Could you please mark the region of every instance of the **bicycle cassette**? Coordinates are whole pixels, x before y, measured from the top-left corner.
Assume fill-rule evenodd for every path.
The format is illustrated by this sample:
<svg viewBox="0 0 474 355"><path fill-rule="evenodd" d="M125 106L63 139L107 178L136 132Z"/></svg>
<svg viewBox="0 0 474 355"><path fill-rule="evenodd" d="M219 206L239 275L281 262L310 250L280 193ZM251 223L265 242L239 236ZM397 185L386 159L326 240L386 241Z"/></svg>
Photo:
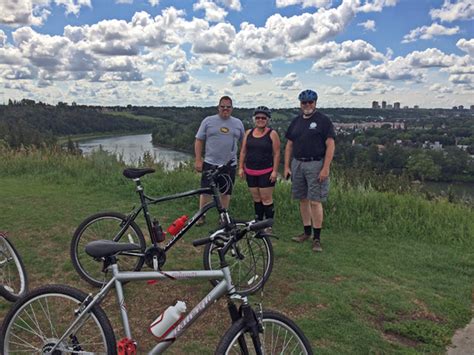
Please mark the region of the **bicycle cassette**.
<svg viewBox="0 0 474 355"><path fill-rule="evenodd" d="M157 246L151 246L146 249L145 254L145 261L146 265L156 271L161 269L164 264L165 264L166 260L166 255L165 251L161 248Z"/></svg>

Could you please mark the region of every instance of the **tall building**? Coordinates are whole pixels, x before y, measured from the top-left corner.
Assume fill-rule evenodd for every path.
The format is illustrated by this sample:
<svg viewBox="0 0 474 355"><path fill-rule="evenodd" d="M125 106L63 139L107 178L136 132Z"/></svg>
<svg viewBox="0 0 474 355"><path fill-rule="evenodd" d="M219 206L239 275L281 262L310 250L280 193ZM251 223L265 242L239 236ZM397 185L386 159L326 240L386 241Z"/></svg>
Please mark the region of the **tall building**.
<svg viewBox="0 0 474 355"><path fill-rule="evenodd" d="M378 101L373 101L372 104L372 108L375 109L381 108L380 107Z"/></svg>
<svg viewBox="0 0 474 355"><path fill-rule="evenodd" d="M474 111L474 105L471 105L470 108L471 111Z"/></svg>
<svg viewBox="0 0 474 355"><path fill-rule="evenodd" d="M387 104L386 101L382 101L382 109L386 109Z"/></svg>
<svg viewBox="0 0 474 355"><path fill-rule="evenodd" d="M464 108L464 106L463 105L459 105L458 108L459 110L463 110Z"/></svg>
<svg viewBox="0 0 474 355"><path fill-rule="evenodd" d="M419 106L418 105L414 105L414 109L419 109Z"/></svg>
<svg viewBox="0 0 474 355"><path fill-rule="evenodd" d="M393 105L394 109L400 109L400 102L394 102L394 107Z"/></svg>

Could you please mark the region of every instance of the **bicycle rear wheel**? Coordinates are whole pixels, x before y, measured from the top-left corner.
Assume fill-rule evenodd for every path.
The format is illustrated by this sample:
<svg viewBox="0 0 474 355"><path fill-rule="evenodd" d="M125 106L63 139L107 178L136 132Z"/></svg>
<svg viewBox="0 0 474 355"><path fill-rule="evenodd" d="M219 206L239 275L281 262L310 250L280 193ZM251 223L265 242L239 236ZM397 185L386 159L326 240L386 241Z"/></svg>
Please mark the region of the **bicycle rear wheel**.
<svg viewBox="0 0 474 355"><path fill-rule="evenodd" d="M2 234L0 234L0 295L9 301L13 302L19 299L24 294L27 292L27 274L22 260L12 243Z"/></svg>
<svg viewBox="0 0 474 355"><path fill-rule="evenodd" d="M119 232L125 224L127 217L121 213L113 212L101 212L93 215L85 219L76 230L71 241L70 250L70 254L73 265L76 270L81 277L90 284L97 287L101 287L112 276L102 273L103 263L94 259L85 252L85 247L89 242L99 240L112 240ZM133 221L117 242L132 243L139 245L141 250L141 255L145 252L146 244L143 234L138 225ZM144 262L144 257L139 255L125 255L123 254L118 256L118 263L121 271L136 271L140 270Z"/></svg>
<svg viewBox="0 0 474 355"><path fill-rule="evenodd" d="M261 289L270 276L273 266L273 249L271 241L269 237L265 235L258 235L254 232L248 232L244 237L235 244L235 249L230 249L226 255L226 259L229 265L233 282L237 292L243 295L247 295L252 294ZM203 261L205 269L210 270L220 270L220 259L217 251L219 247L211 243L206 245L203 255ZM213 280L210 282L215 286L219 281Z"/></svg>
<svg viewBox="0 0 474 355"><path fill-rule="evenodd" d="M313 353L310 343L300 328L291 320L285 316L279 313L271 311L264 311L262 317L263 333L259 334L261 345L261 353L266 354L299 354L312 355ZM220 355L225 354L257 354L249 332L243 319L241 319L234 323L224 335L219 344L215 353ZM245 349L241 348L245 345Z"/></svg>
<svg viewBox="0 0 474 355"><path fill-rule="evenodd" d="M50 285L32 291L14 305L7 315L2 325L0 344L0 352L4 354L16 354L20 353L41 354L51 351L57 345L53 354L85 353L104 354L116 354L116 343L115 336L109 321L103 310L97 305L91 308L90 314L86 316L78 326L74 327L60 343L59 340L77 317L76 311L88 295L76 289L62 285Z"/></svg>

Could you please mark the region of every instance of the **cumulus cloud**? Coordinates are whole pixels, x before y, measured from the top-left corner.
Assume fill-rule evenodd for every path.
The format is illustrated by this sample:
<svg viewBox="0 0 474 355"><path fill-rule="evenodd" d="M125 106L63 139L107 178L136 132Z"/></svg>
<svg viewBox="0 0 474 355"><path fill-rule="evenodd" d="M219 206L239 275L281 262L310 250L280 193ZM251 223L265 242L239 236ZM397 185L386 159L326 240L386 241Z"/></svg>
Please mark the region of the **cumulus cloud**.
<svg viewBox="0 0 474 355"><path fill-rule="evenodd" d="M114 1L118 4L132 4L133 2L133 0L116 0Z"/></svg>
<svg viewBox="0 0 474 355"><path fill-rule="evenodd" d="M358 26L362 26L366 31L375 31L376 29L375 21L371 20L367 20L366 22L362 22L357 24Z"/></svg>
<svg viewBox="0 0 474 355"><path fill-rule="evenodd" d="M429 26L424 26L416 28L410 31L410 33L404 36L402 43L408 43L413 42L419 39L427 40L437 36L448 36L457 34L460 30L458 26L453 27L449 28L439 24L434 23Z"/></svg>
<svg viewBox="0 0 474 355"><path fill-rule="evenodd" d="M474 57L474 38L469 40L465 40L464 38L457 41L456 46L462 50L467 53L472 57Z"/></svg>
<svg viewBox="0 0 474 355"><path fill-rule="evenodd" d="M408 64L414 67L448 67L454 65L456 61L456 56L452 55L447 55L443 52L436 48L429 48L423 51L415 51L411 53L406 56L406 60Z"/></svg>
<svg viewBox="0 0 474 355"><path fill-rule="evenodd" d="M278 87L282 90L297 90L301 89L302 85L300 81L299 81L296 73L294 72L293 72L288 74L284 77L276 78L275 80L277 87Z"/></svg>
<svg viewBox="0 0 474 355"><path fill-rule="evenodd" d="M210 0L200 0L192 6L194 11L203 10L205 11L205 20L212 22L220 22L224 20L228 13L227 11L220 7L215 3Z"/></svg>
<svg viewBox="0 0 474 355"><path fill-rule="evenodd" d="M433 19L439 19L443 22L451 22L459 20L472 20L474 17L474 0L460 0L452 2L451 0L445 0L442 7L439 9L434 9L430 10L430 14Z"/></svg>
<svg viewBox="0 0 474 355"><path fill-rule="evenodd" d="M235 11L241 11L242 7L241 6L240 0L218 0L219 3L228 8Z"/></svg>
<svg viewBox="0 0 474 355"><path fill-rule="evenodd" d="M231 82L231 85L235 87L245 85L249 85L250 83L245 74L236 72L234 71L230 76L229 78Z"/></svg>
<svg viewBox="0 0 474 355"><path fill-rule="evenodd" d="M187 63L182 59L178 59L168 66L166 74L165 83L170 84L179 84L187 82L191 79L186 67Z"/></svg>
<svg viewBox="0 0 474 355"><path fill-rule="evenodd" d="M451 93L453 92L453 89L449 87L447 87L438 83L432 84L429 88L430 91L442 94Z"/></svg>
<svg viewBox="0 0 474 355"><path fill-rule="evenodd" d="M299 5L300 3L303 8L309 7L326 8L327 8L331 6L332 4L332 0L276 0L276 6L279 8L295 5Z"/></svg>
<svg viewBox="0 0 474 355"><path fill-rule="evenodd" d="M197 34L196 38L193 43L192 50L195 53L209 53L228 54L231 52L230 45L234 39L236 34L235 29L233 26L227 23L219 23L219 24Z"/></svg>
<svg viewBox="0 0 474 355"><path fill-rule="evenodd" d="M5 31L0 30L0 47L4 47L6 43L7 39L7 37L5 33L3 32Z"/></svg>

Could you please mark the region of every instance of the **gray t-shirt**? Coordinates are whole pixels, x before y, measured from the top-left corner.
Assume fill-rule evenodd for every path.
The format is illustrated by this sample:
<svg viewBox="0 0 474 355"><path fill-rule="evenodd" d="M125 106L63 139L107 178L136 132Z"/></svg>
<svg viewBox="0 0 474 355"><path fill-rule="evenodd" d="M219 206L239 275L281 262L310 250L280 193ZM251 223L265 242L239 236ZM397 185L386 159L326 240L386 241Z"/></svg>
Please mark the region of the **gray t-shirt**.
<svg viewBox="0 0 474 355"><path fill-rule="evenodd" d="M218 115L213 115L205 118L202 122L195 137L198 139L205 141L205 152L204 161L210 164L216 165L227 164L232 158L236 164L237 161L236 157L238 148L238 142L242 142L245 132L244 127L240 119L231 116L227 119L223 119Z"/></svg>

